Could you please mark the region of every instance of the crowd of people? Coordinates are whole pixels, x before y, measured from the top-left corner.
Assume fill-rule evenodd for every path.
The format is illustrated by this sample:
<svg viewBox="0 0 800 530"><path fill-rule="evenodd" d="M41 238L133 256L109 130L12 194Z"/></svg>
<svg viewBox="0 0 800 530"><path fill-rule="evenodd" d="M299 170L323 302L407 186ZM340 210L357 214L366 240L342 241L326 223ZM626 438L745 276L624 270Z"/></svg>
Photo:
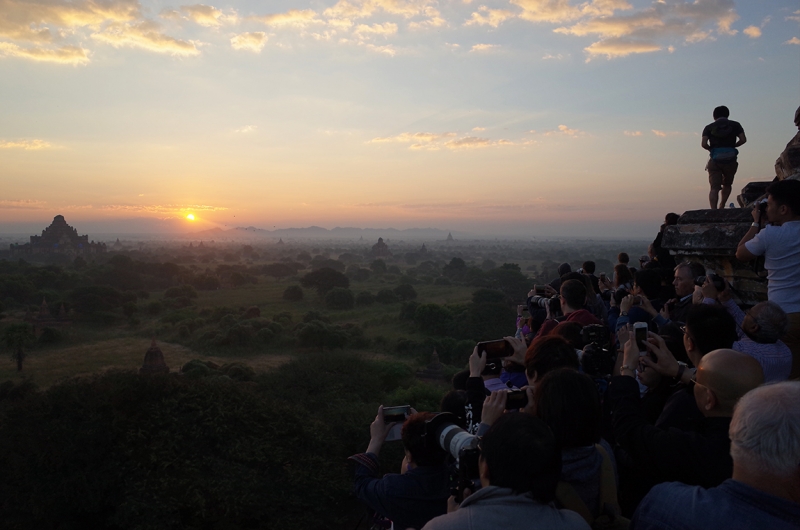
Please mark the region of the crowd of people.
<svg viewBox="0 0 800 530"><path fill-rule="evenodd" d="M612 275L597 275L591 260L574 272L564 263L552 284L534 287L518 311L516 333L505 338L511 350L502 359L492 358L477 345L469 360L469 368L453 377L453 390L443 397L439 413L411 411L400 430L405 456L398 473L380 474L377 457L394 423L385 422L382 406L370 428L371 439L366 451L355 456L355 495L372 510L374 528L443 530L460 528L635 529L800 529L800 359L800 180L775 181L768 189L766 208L753 208L753 225L739 244L735 257L743 262L763 256L768 276L768 300L744 310L735 303L732 286L694 262L677 263L660 247L664 228L634 269L627 254L620 254ZM480 454L474 480L467 485L453 479L460 458L430 434L433 419L445 412L476 442ZM675 214L667 215L665 226L678 222Z"/></svg>

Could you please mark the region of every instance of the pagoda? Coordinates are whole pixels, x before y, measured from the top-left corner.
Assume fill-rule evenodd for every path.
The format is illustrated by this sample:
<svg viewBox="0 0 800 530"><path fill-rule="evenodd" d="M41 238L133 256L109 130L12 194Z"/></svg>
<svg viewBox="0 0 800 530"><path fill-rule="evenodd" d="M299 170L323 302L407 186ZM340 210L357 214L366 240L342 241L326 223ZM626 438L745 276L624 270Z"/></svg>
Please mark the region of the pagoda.
<svg viewBox="0 0 800 530"><path fill-rule="evenodd" d="M41 236L30 236L30 242L25 244L11 244L10 249L12 256L39 254L64 254L73 256L106 252L106 244L90 242L88 235L78 235L77 230L66 223L64 216L56 215L50 225L42 231Z"/></svg>

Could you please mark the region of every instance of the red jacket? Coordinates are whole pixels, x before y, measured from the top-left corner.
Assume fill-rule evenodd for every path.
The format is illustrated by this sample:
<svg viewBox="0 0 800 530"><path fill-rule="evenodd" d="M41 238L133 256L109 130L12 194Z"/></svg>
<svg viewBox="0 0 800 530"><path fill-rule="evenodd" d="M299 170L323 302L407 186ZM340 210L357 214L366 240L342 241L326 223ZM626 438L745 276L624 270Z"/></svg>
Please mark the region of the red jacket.
<svg viewBox="0 0 800 530"><path fill-rule="evenodd" d="M561 322L576 322L583 326L594 324L602 324L602 322L591 313L584 309L580 309L567 315ZM544 321L535 337L536 338L548 335L560 322L556 321L557 320L549 319Z"/></svg>

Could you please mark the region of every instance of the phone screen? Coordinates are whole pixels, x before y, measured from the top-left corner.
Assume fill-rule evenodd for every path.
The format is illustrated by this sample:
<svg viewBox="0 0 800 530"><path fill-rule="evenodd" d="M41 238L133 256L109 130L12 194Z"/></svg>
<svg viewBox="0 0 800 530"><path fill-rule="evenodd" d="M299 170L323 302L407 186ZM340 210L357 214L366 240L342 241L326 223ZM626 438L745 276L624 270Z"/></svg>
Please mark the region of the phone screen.
<svg viewBox="0 0 800 530"><path fill-rule="evenodd" d="M502 338L500 340L481 342L477 344L479 354L485 351L487 359L497 359L512 356L514 353L513 346Z"/></svg>
<svg viewBox="0 0 800 530"><path fill-rule="evenodd" d="M638 347L641 354L645 354L649 351L646 346L648 328L646 324L640 326L638 324L634 326L635 334L635 338Z"/></svg>
<svg viewBox="0 0 800 530"><path fill-rule="evenodd" d="M387 424L395 422L404 422L408 414L410 414L410 405L404 405L402 406L391 406L383 408L384 422Z"/></svg>

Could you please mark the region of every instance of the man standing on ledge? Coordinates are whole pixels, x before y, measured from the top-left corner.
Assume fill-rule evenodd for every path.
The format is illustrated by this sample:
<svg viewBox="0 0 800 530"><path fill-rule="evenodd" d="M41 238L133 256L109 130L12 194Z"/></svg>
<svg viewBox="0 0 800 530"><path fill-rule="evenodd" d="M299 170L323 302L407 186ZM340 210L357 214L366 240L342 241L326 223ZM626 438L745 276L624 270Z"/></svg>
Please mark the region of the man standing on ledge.
<svg viewBox="0 0 800 530"><path fill-rule="evenodd" d="M711 209L724 208L727 200L730 195L735 174L738 168L737 156L739 152L736 148L746 143L746 138L742 127L740 123L728 119L730 113L726 105L714 108L713 115L715 121L703 128L701 146L710 152L710 158L706 167L709 177L710 187L709 200ZM720 189L722 193L719 197Z"/></svg>

